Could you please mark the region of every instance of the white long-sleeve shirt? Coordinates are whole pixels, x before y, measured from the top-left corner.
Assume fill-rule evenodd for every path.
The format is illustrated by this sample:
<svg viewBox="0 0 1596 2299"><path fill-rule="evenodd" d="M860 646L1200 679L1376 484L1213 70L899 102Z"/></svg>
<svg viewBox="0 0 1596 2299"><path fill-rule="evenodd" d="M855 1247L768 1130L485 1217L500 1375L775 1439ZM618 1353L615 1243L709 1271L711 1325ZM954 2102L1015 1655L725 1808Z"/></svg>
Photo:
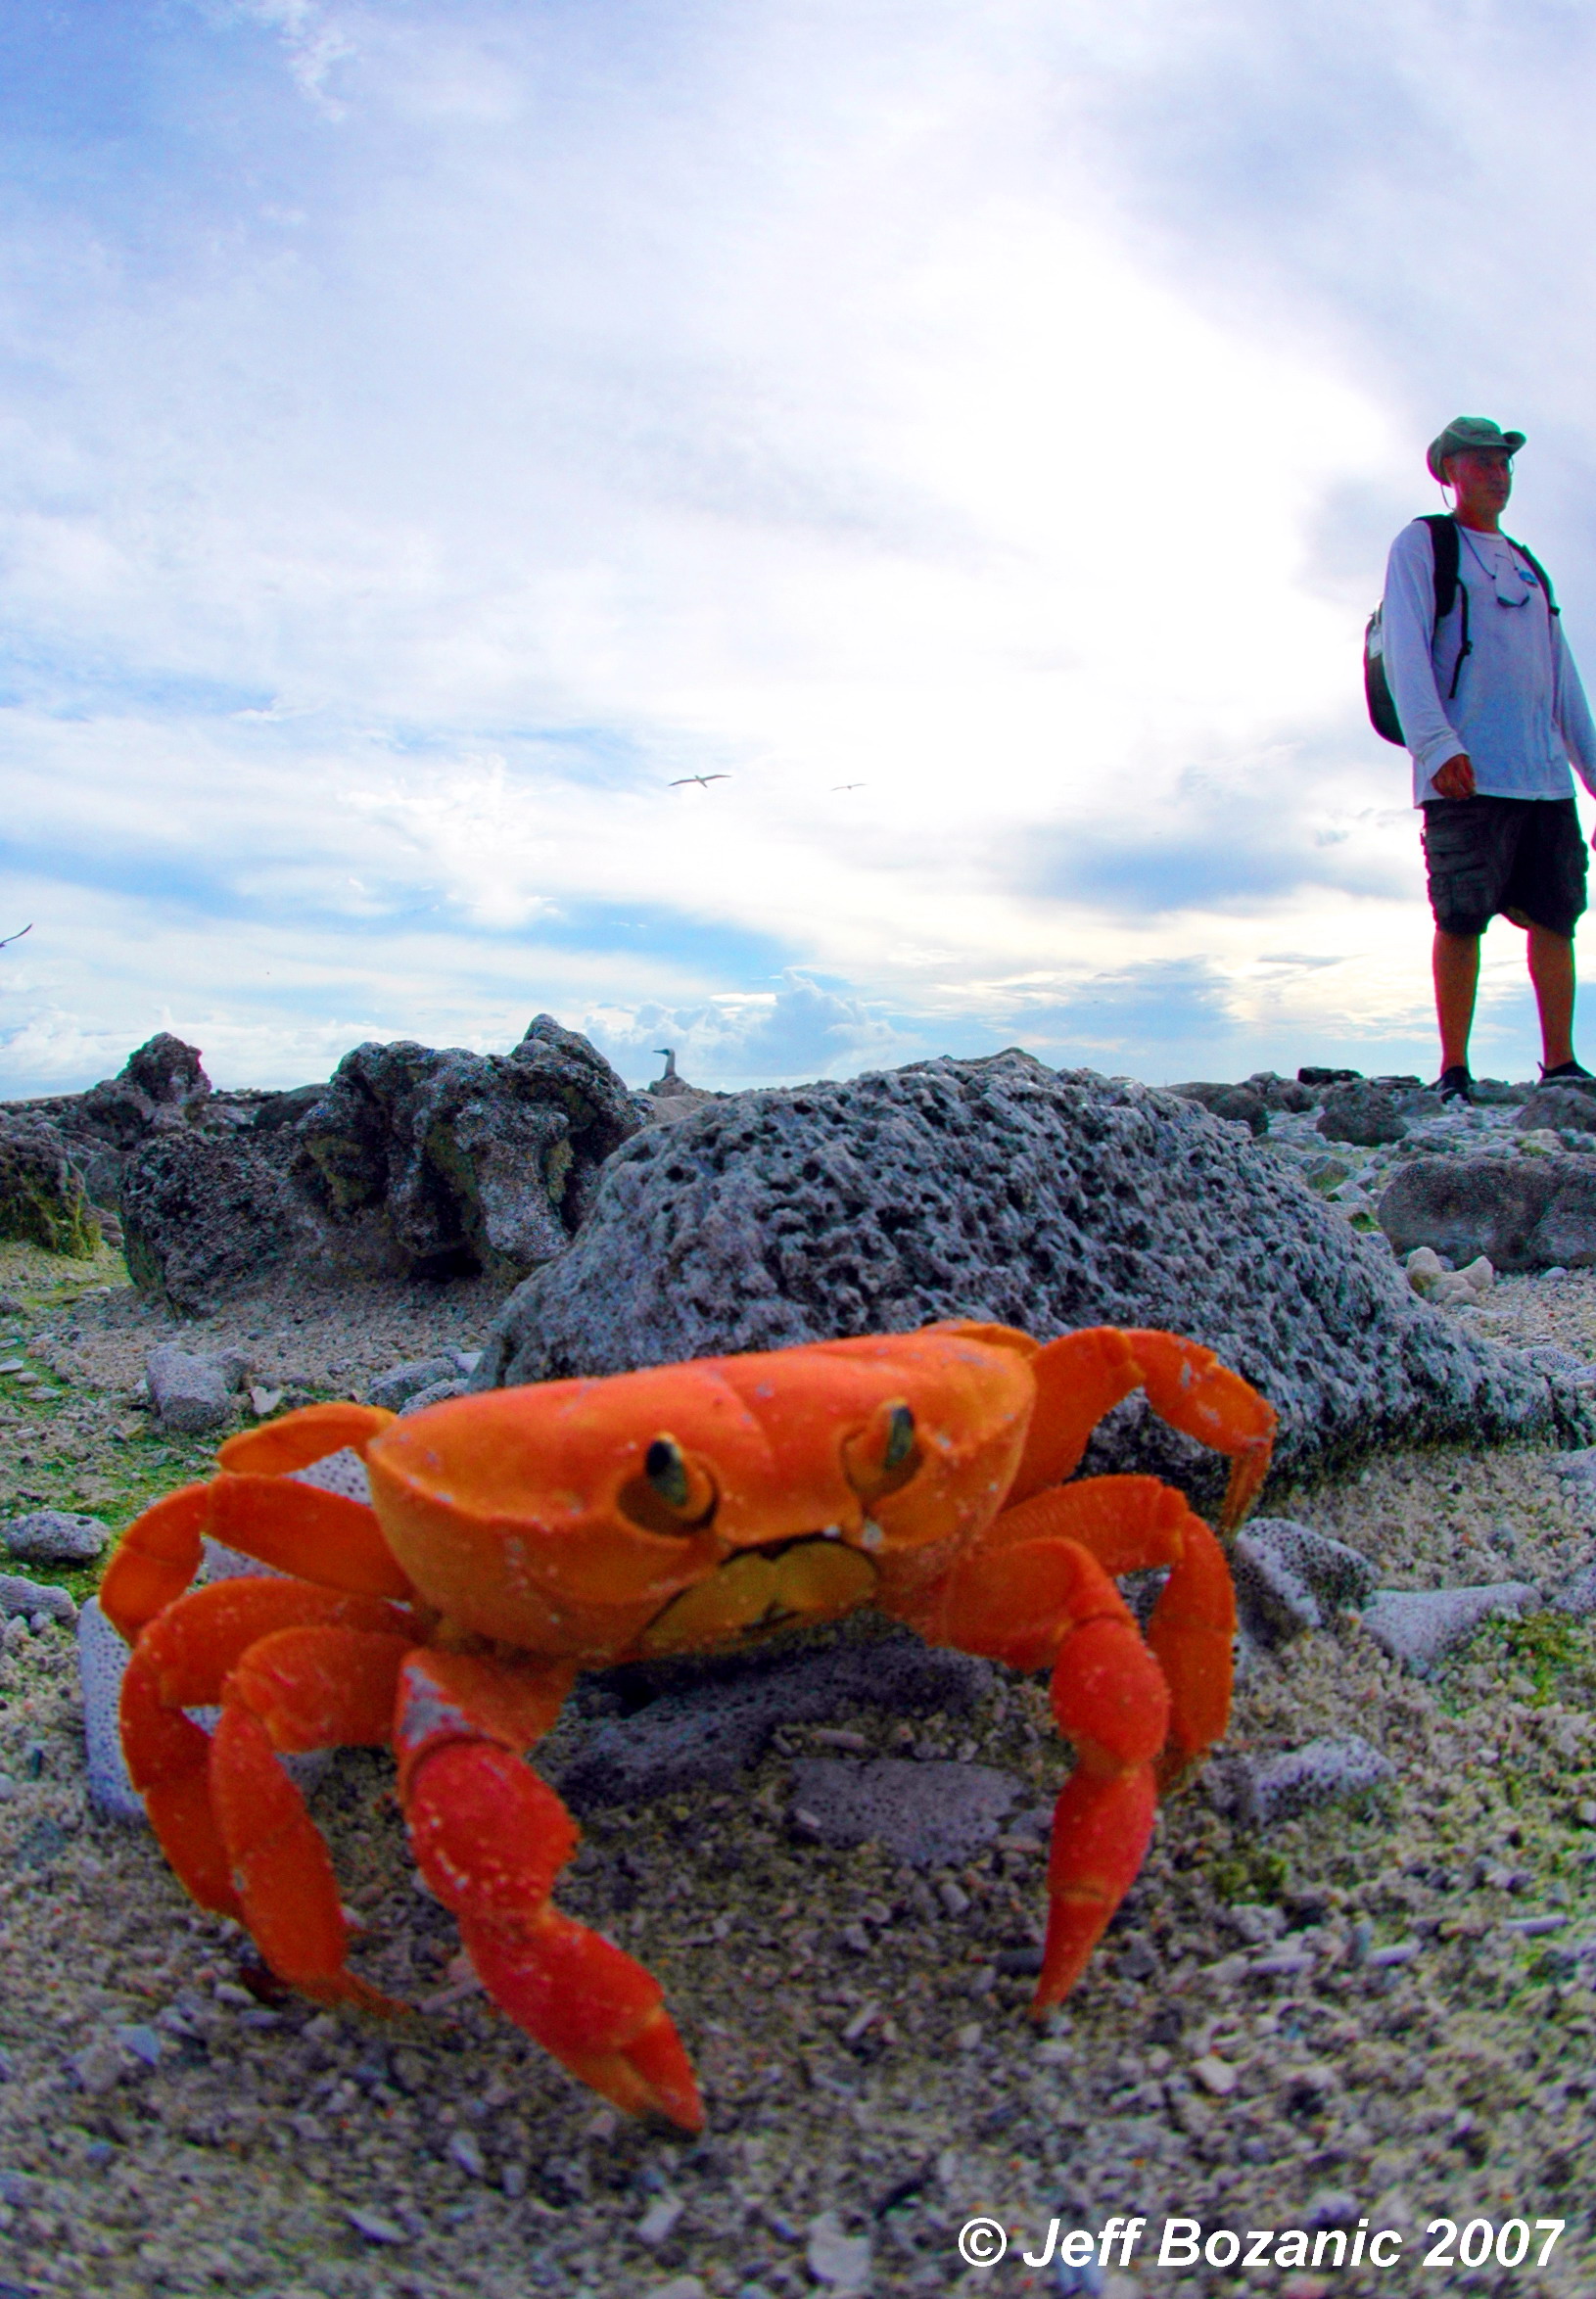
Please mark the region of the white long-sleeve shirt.
<svg viewBox="0 0 1596 2299"><path fill-rule="evenodd" d="M1572 798L1571 761L1589 791L1596 795L1596 727L1558 616L1552 615L1533 571L1503 536L1460 527L1459 581L1468 593L1470 653L1464 660L1455 695L1448 695L1462 643L1462 600L1435 625L1432 531L1417 518L1397 536L1388 555L1382 620L1385 676L1413 765L1415 806L1435 798L1432 774L1459 752L1469 755L1480 795L1534 799Z"/></svg>

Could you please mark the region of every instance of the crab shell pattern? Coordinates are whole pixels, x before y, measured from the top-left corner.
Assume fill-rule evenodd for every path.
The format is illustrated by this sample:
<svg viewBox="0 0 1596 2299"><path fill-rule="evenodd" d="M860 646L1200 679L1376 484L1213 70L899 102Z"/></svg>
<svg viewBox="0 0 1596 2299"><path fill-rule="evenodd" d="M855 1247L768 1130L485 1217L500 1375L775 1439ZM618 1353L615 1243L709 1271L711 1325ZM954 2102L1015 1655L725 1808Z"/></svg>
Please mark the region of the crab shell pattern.
<svg viewBox="0 0 1596 2299"><path fill-rule="evenodd" d="M1225 1727L1230 1692L1235 1595L1221 1544L1176 1491L1148 1477L1114 1476L1067 1483L1101 1416L1139 1385L1163 1420L1233 1459L1221 1531L1238 1525L1266 1475L1276 1415L1251 1387L1200 1346L1157 1331L1081 1330L1043 1345L1003 1326L954 1325L468 1395L402 1419L360 1405L314 1405L227 1441L216 1478L167 1495L130 1525L104 1579L103 1611L133 1646L119 1712L129 1770L172 1866L197 1902L241 1921L277 1976L319 2001L402 2010L346 1965L348 1929L328 1853L278 1753L391 1743L413 1853L491 1995L571 2071L623 2108L698 2129L703 2117L691 2067L652 1975L602 1936L560 1913L551 1891L580 1835L563 1803L523 1759L555 1719L578 1670L661 1655L721 1650L870 1605L935 1642L1051 1675L1051 1707L1077 1759L1056 1808L1038 2014L1069 1993L1145 1856L1159 1788L1176 1782ZM294 1475L347 1447L366 1465L370 1506ZM207 1534L277 1571L191 1589ZM1113 1579L1149 1566L1171 1569L1144 1639ZM222 1713L210 1737L183 1712L217 1703Z"/></svg>

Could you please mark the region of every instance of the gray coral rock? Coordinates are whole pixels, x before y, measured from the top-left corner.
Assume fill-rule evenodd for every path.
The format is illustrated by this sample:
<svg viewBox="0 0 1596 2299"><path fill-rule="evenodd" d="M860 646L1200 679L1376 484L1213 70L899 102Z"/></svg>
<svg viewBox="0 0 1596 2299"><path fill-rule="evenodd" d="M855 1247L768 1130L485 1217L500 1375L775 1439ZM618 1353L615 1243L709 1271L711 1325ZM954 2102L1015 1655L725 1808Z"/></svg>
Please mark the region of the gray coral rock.
<svg viewBox="0 0 1596 2299"><path fill-rule="evenodd" d="M1219 1757L1210 1768L1209 1799L1244 1826L1262 1830L1326 1804L1353 1799L1396 1777L1393 1763L1358 1734L1320 1737L1295 1749L1259 1757Z"/></svg>
<svg viewBox="0 0 1596 2299"><path fill-rule="evenodd" d="M0 1525L0 1537L11 1557L19 1562L53 1565L84 1565L99 1558L111 1536L109 1526L93 1516L46 1508L26 1514Z"/></svg>
<svg viewBox="0 0 1596 2299"><path fill-rule="evenodd" d="M1550 1597L1550 1606L1575 1619L1585 1619L1596 1613L1596 1565L1590 1565L1577 1572Z"/></svg>
<svg viewBox="0 0 1596 2299"><path fill-rule="evenodd" d="M400 1417L415 1415L435 1405L468 1393L469 1384L464 1376L456 1372L441 1378L423 1388L412 1393L399 1409Z"/></svg>
<svg viewBox="0 0 1596 2299"><path fill-rule="evenodd" d="M967 1655L929 1649L905 1634L876 1641L712 1662L630 1715L583 1723L573 1717L561 1730L563 1745L539 1759L568 1803L579 1812L606 1806L636 1806L696 1783L726 1784L759 1759L777 1725L823 1720L851 1708L871 1706L899 1713L966 1711L994 1680L990 1664Z"/></svg>
<svg viewBox="0 0 1596 2299"><path fill-rule="evenodd" d="M1268 1152L1178 1098L1082 1071L1058 1075L1021 1053L979 1061L940 1060L840 1083L737 1096L670 1130L643 1132L610 1160L588 1220L569 1254L521 1285L497 1317L474 1382L478 1387L618 1371L710 1354L763 1349L963 1316L1022 1327L1041 1338L1093 1323L1165 1327L1204 1342L1261 1388L1282 1415L1276 1462L1292 1473L1390 1440L1596 1434L1588 1404L1564 1384L1470 1335L1419 1301L1382 1244L1359 1238ZM1088 1457L1094 1469L1147 1468L1210 1492L1195 1443L1157 1429L1134 1404L1113 1417Z"/></svg>
<svg viewBox="0 0 1596 2299"><path fill-rule="evenodd" d="M257 1139L253 1130L215 1135L189 1130L157 1135L125 1158L119 1198L128 1272L140 1290L188 1314L212 1310L221 1298L265 1279L292 1259L297 1245L309 1243L308 1229L288 1175L294 1138L289 1132Z"/></svg>
<svg viewBox="0 0 1596 2299"><path fill-rule="evenodd" d="M1525 1159L1435 1157L1422 1159L1402 1168L1381 1197L1378 1220L1401 1258L1419 1245L1429 1245L1460 1266L1483 1253L1497 1271L1524 1272L1596 1264L1596 1159L1574 1154Z"/></svg>
<svg viewBox="0 0 1596 2299"><path fill-rule="evenodd" d="M0 1573L0 1614L9 1619L23 1618L31 1620L41 1614L70 1626L76 1623L78 1610L69 1591L53 1584L37 1582L25 1576Z"/></svg>
<svg viewBox="0 0 1596 2299"><path fill-rule="evenodd" d="M1229 1085L1198 1081L1192 1081L1166 1089L1180 1098L1197 1103L1215 1116L1245 1125L1254 1137L1267 1134L1269 1103L1253 1085Z"/></svg>
<svg viewBox="0 0 1596 2299"><path fill-rule="evenodd" d="M541 1014L507 1057L487 1056L456 1050L436 1053L412 1044L359 1047L340 1063L325 1097L298 1122L299 1143L331 1212L346 1219L377 1207L409 1275L445 1275L466 1267L515 1274L561 1253L584 1216L599 1164L638 1127L626 1086L587 1040Z"/></svg>
<svg viewBox="0 0 1596 2299"><path fill-rule="evenodd" d="M92 1597L84 1606L77 1624L79 1672L83 1698L88 1787L93 1807L106 1817L132 1822L145 1819L143 1800L131 1782L121 1745L118 1711L119 1694L128 1660L128 1647L102 1612L98 1599Z"/></svg>
<svg viewBox="0 0 1596 2299"><path fill-rule="evenodd" d="M368 1387L367 1400L374 1406L397 1413L409 1399L441 1383L455 1381L460 1378L460 1368L453 1355L441 1355L400 1364L373 1379Z"/></svg>
<svg viewBox="0 0 1596 2299"><path fill-rule="evenodd" d="M65 1139L55 1128L37 1118L0 1114L0 1239L34 1243L50 1253L85 1258L94 1253L100 1234L79 1172L73 1167Z"/></svg>
<svg viewBox="0 0 1596 2299"><path fill-rule="evenodd" d="M151 1350L146 1363L152 1408L164 1429L179 1434L202 1434L231 1421L235 1409L236 1366L225 1357L192 1354L167 1343Z"/></svg>
<svg viewBox="0 0 1596 2299"><path fill-rule="evenodd" d="M1427 1676L1447 1655L1468 1639L1487 1619L1518 1616L1540 1606L1540 1592L1528 1583L1505 1582L1432 1591L1377 1591L1363 1613L1363 1625L1382 1648L1417 1675Z"/></svg>
<svg viewBox="0 0 1596 2299"><path fill-rule="evenodd" d="M1328 1138L1368 1148L1401 1141L1408 1128L1392 1093L1371 1080L1335 1087L1327 1096L1317 1123L1318 1131Z"/></svg>
<svg viewBox="0 0 1596 2299"><path fill-rule="evenodd" d="M1549 1128L1596 1135L1596 1099L1579 1088L1553 1086L1537 1090L1525 1103L1513 1121L1514 1129L1522 1131Z"/></svg>
<svg viewBox="0 0 1596 2299"><path fill-rule="evenodd" d="M1021 1792L1021 1784L1009 1774L984 1764L880 1758L865 1762L831 1759L797 1759L792 1766L791 1816L830 1846L847 1847L874 1841L895 1857L919 1866L964 1862L993 1839Z"/></svg>
<svg viewBox="0 0 1596 2299"><path fill-rule="evenodd" d="M1264 1644L1275 1644L1322 1625L1339 1610L1360 1605L1376 1584L1376 1568L1361 1552L1288 1519L1254 1518L1232 1547L1232 1566L1242 1619L1248 1632Z"/></svg>

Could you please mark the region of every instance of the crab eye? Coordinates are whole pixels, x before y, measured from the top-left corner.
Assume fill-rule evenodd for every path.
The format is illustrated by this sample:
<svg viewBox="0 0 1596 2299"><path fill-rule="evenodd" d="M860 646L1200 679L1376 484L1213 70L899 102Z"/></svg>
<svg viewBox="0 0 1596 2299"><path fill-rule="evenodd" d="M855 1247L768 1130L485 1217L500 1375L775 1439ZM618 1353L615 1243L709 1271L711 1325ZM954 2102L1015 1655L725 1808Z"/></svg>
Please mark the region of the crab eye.
<svg viewBox="0 0 1596 2299"><path fill-rule="evenodd" d="M651 1443L645 1457L645 1474L662 1501L676 1512L686 1512L690 1498L690 1475L686 1457L675 1440L667 1436L660 1436Z"/></svg>
<svg viewBox="0 0 1596 2299"><path fill-rule="evenodd" d="M870 1502L907 1483L920 1464L914 1412L905 1400L888 1400L876 1407L865 1429L846 1440L842 1449L845 1472L856 1492Z"/></svg>
<svg viewBox="0 0 1596 2299"><path fill-rule="evenodd" d="M669 1434L662 1432L649 1443L643 1456L642 1477L632 1479L619 1496L622 1509L635 1523L652 1531L676 1533L698 1529L713 1515L717 1500L716 1486L705 1469Z"/></svg>
<svg viewBox="0 0 1596 2299"><path fill-rule="evenodd" d="M907 1460L913 1447L915 1435L915 1422L912 1410L906 1403L898 1402L887 1407L888 1432L882 1465L889 1472L896 1470Z"/></svg>

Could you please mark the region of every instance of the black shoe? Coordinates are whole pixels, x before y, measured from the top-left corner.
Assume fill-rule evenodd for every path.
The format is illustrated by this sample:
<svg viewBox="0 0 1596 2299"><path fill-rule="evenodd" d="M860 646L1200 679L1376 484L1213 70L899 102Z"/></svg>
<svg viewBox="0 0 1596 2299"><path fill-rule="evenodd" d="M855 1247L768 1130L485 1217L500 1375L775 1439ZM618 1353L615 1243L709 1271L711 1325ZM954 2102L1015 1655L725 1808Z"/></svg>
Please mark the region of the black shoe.
<svg viewBox="0 0 1596 2299"><path fill-rule="evenodd" d="M1587 1070L1574 1059L1551 1069L1541 1065L1540 1086L1568 1084L1596 1086L1596 1076Z"/></svg>
<svg viewBox="0 0 1596 2299"><path fill-rule="evenodd" d="M1454 1103L1472 1104L1474 1098L1472 1077L1466 1065L1456 1065L1444 1069L1434 1089L1443 1105Z"/></svg>

